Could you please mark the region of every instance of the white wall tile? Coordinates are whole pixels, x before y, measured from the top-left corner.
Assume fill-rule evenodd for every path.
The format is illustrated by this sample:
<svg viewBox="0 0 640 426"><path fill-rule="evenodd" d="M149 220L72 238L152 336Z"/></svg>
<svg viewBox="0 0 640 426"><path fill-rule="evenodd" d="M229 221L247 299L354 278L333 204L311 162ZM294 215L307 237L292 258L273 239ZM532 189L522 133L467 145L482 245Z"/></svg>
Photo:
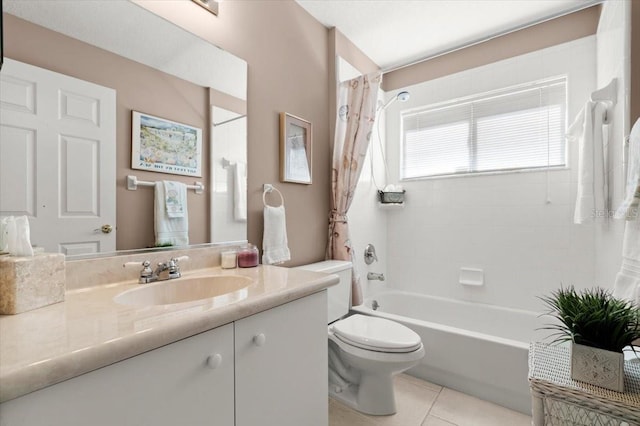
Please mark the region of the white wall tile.
<svg viewBox="0 0 640 426"><path fill-rule="evenodd" d="M368 202L374 193L368 183L361 182L362 194L356 197L349 216L358 219L351 236L361 252L369 239L382 240L379 252L385 253L380 265L388 278L384 283L368 283L370 293L391 288L512 307L537 310L543 309L539 297L563 285L573 285L579 288L608 283L620 260L616 252L622 234L621 225L614 223L608 227L601 224L573 225L577 175L577 144L568 145L569 169L547 172L531 172L420 180L401 182L407 191L405 209L380 212ZM399 140L399 111L532 80L565 74L569 76L568 120L570 125L601 78L596 75L596 47L606 43L618 43L621 36L617 29L624 14L610 1L604 4L603 16L610 30L598 40L593 36L409 87L411 98L407 103L394 103L387 110L384 135L391 178L394 183L398 176ZM485 272L485 285L476 289L458 284L459 269L464 266L481 267ZM619 192L611 197L619 200L622 171L619 146L612 146L612 163L611 180ZM620 48L608 54L608 61L620 61ZM614 69L614 65L605 65L605 69ZM607 13L608 6L616 9Z"/></svg>

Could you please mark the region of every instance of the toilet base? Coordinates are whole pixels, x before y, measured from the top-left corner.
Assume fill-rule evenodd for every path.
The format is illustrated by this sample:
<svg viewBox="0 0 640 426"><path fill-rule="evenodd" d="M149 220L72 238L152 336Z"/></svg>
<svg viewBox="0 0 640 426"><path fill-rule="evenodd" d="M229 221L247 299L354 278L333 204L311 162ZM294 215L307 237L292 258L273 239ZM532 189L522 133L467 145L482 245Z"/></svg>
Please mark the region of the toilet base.
<svg viewBox="0 0 640 426"><path fill-rule="evenodd" d="M382 416L385 415L392 415L396 413L396 407L393 383L393 377L388 375L384 376L368 375L363 377L359 385L352 384L340 391L336 391L339 387L329 384L329 392L330 396L357 411L370 415Z"/></svg>

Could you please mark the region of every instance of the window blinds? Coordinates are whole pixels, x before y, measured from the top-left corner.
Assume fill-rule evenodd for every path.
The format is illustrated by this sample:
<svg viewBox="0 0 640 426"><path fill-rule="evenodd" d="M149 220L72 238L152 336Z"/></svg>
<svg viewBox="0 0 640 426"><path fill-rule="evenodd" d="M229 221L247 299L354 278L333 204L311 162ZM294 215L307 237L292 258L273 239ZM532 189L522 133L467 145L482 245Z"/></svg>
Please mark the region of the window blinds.
<svg viewBox="0 0 640 426"><path fill-rule="evenodd" d="M402 143L401 178L406 179L433 176L522 169L565 166L566 81L564 77L501 90L459 100L453 103L442 104L402 113Z"/></svg>

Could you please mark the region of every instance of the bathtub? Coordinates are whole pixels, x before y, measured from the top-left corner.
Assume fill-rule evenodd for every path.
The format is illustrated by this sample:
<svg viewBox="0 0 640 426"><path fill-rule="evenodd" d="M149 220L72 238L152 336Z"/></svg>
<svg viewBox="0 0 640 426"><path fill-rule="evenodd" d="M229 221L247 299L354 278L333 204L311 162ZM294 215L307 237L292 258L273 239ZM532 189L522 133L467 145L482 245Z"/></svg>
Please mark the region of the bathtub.
<svg viewBox="0 0 640 426"><path fill-rule="evenodd" d="M351 308L359 313L386 318L404 324L419 334L425 346L426 354L421 363L407 372L416 377L490 401L526 414L531 414L531 402L528 383L528 342L544 338L535 330L543 325L546 320L538 318L539 314L534 312L399 291L387 291L366 299L363 305ZM379 304L376 310L372 309L372 304Z"/></svg>

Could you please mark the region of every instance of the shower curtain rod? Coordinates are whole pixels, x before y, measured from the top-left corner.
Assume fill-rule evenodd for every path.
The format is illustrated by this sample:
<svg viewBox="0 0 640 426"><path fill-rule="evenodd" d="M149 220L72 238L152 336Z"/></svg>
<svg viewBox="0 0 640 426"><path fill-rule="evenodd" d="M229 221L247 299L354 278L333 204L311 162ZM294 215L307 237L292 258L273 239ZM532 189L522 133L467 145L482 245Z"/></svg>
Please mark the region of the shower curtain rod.
<svg viewBox="0 0 640 426"><path fill-rule="evenodd" d="M607 0L588 0L563 12L552 14L526 24L521 25L502 31L497 32L488 36L479 38L475 40L461 44L451 48L448 48L409 63L401 65L394 65L381 70L383 74L387 73L415 65L451 53L486 42L499 37L559 18L591 7L605 2Z"/></svg>

